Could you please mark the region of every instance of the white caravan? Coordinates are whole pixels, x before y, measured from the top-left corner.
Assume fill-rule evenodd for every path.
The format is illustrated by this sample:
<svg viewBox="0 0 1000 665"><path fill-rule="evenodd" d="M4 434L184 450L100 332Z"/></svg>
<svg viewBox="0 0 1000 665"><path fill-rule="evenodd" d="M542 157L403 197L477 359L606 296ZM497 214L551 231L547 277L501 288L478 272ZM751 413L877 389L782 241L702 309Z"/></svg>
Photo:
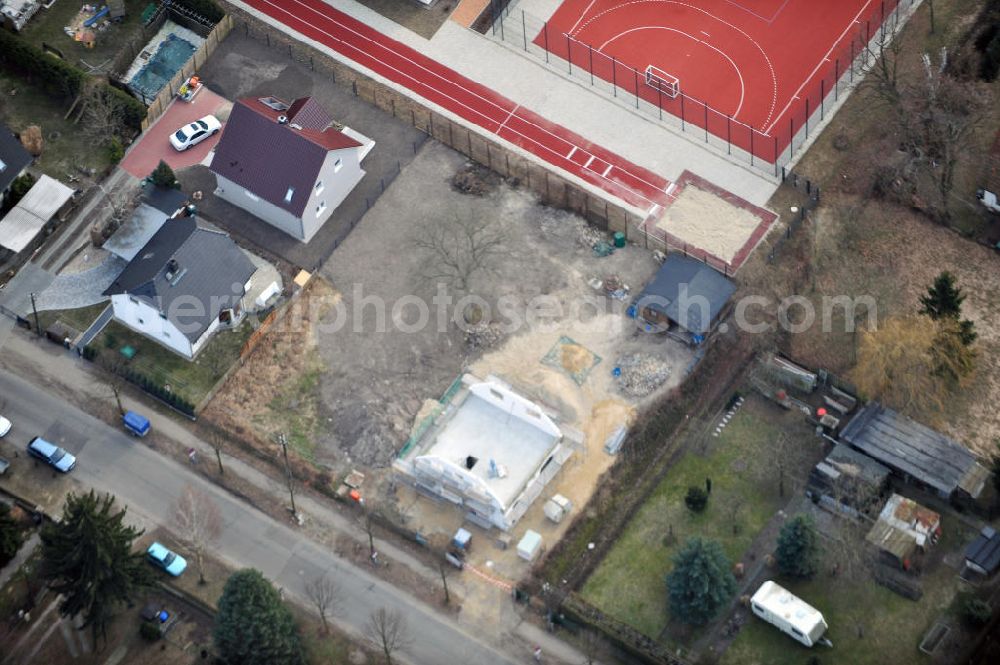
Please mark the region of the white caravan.
<svg viewBox="0 0 1000 665"><path fill-rule="evenodd" d="M751 609L755 615L777 627L783 632L809 648L820 642L832 647L829 641L821 638L828 627L820 612L773 581L765 581L751 599Z"/></svg>

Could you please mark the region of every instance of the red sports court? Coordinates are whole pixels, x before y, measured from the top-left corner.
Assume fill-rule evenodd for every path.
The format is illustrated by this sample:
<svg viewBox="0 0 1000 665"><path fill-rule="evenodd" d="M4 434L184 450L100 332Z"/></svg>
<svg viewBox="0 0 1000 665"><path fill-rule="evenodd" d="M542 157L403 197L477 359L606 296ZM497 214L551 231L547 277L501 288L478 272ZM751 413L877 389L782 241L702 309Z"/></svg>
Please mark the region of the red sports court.
<svg viewBox="0 0 1000 665"><path fill-rule="evenodd" d="M806 129L807 116L824 114L841 76L853 76L852 64L881 27L884 17L896 8L896 0L612 0L565 0L533 41L537 45L568 62L669 113L712 134L774 164L796 134Z"/></svg>

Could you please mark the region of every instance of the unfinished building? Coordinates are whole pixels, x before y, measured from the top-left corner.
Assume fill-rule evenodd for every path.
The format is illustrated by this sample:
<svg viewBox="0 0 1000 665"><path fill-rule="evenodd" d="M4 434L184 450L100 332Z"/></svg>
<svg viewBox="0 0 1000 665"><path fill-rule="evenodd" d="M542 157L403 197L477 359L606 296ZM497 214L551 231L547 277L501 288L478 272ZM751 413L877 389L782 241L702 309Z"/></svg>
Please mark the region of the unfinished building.
<svg viewBox="0 0 1000 665"><path fill-rule="evenodd" d="M484 528L496 527L504 531L510 530L524 514L570 457L573 451L564 443L564 434L553 418L538 405L514 392L511 387L493 376L484 381L467 374L462 380L462 386L443 407L426 430L401 452L393 467L400 478L431 498L446 500L466 510L466 519Z"/></svg>

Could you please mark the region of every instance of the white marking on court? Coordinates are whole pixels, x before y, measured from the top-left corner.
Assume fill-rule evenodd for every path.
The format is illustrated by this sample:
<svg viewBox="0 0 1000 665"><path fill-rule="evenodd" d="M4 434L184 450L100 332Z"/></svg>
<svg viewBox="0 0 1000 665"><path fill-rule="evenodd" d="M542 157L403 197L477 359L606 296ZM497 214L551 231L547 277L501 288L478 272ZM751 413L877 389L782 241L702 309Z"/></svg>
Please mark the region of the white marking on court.
<svg viewBox="0 0 1000 665"><path fill-rule="evenodd" d="M776 18L783 10L790 0L785 0L779 8L774 13L769 19L744 6L740 3L733 0L724 0L734 6L769 24L773 23Z"/></svg>
<svg viewBox="0 0 1000 665"><path fill-rule="evenodd" d="M449 95L444 90L433 87L430 83L377 58L372 52L366 52L356 45L352 44L309 22L273 0L259 0L297 21L305 24L337 43L381 64L401 77L433 92L491 123L497 122L484 112ZM445 83L460 89L487 105L507 111L505 106L447 77L410 57L403 52L394 51L390 46L360 32L356 29L339 21L336 17L324 13L300 0L285 0L293 3L371 44L397 57L407 61L416 68ZM536 139L510 127L503 128L513 133L541 149L558 157L562 155ZM523 122L561 142L572 145L568 139L553 132L547 128L524 118L518 118ZM612 184L641 199L652 201L649 197L622 182L607 180ZM628 176L654 190L660 188L642 177L619 167ZM284 27L304 36L310 41L316 41L326 48L332 50L332 46L319 41L283 22ZM384 34L372 29L381 38L388 39ZM387 78L384 74L372 70L376 75ZM419 96L427 98L415 90L411 91Z"/></svg>
<svg viewBox="0 0 1000 665"><path fill-rule="evenodd" d="M499 125L497 132L504 128L506 124L514 115L520 108L520 104L516 104L514 108L510 112L503 122Z"/></svg>
<svg viewBox="0 0 1000 665"><path fill-rule="evenodd" d="M710 36L711 35L707 32L703 30L702 29L701 34L702 34L706 36Z"/></svg>
<svg viewBox="0 0 1000 665"><path fill-rule="evenodd" d="M594 161L595 157L592 154L583 166L585 168L589 168L591 163Z"/></svg>
<svg viewBox="0 0 1000 665"><path fill-rule="evenodd" d="M673 193L677 188L677 187L676 183L672 182L666 187L665 192L668 196L673 194Z"/></svg>
<svg viewBox="0 0 1000 665"><path fill-rule="evenodd" d="M651 26L642 26L630 29L613 36L601 45L602 49L612 42L620 38L633 32L644 30L665 30L671 32L675 32L684 36L717 52L729 62L737 74L740 86L740 91L738 103L735 110L731 115L735 117L740 113L745 95L745 87L743 78L740 70L733 59L723 51L709 43L683 31L672 28L656 25Z"/></svg>
<svg viewBox="0 0 1000 665"><path fill-rule="evenodd" d="M572 157L578 149L578 147L574 145L572 149L566 156L567 159L571 159Z"/></svg>
<svg viewBox="0 0 1000 665"><path fill-rule="evenodd" d="M603 177L607 178L609 174L613 167L610 163L607 168L603 171L602 176Z"/></svg>
<svg viewBox="0 0 1000 665"><path fill-rule="evenodd" d="M777 103L777 79L774 67L768 55L756 40L745 31L737 26L716 16L703 8L677 0L632 0L605 10L585 22L576 32L581 32L587 28L589 24L607 14L620 9L626 8L630 5L634 5L650 3L658 3L678 5L703 13L708 17L738 32L754 46L761 54L770 71L772 82L772 98L769 111L762 124L767 123L773 115L774 109Z"/></svg>
<svg viewBox="0 0 1000 665"><path fill-rule="evenodd" d="M828 59L830 55L842 39L858 20L861 15L868 7L871 3L871 0L867 0L863 6L837 39L833 43L823 58ZM795 92L793 99L798 97L798 95L821 67L823 61L820 61L808 76L804 78L802 83ZM781 118L791 105L792 99L790 100L776 118ZM772 124L768 126L764 133L769 135L777 121L776 119Z"/></svg>
<svg viewBox="0 0 1000 665"><path fill-rule="evenodd" d="M569 32L571 34L587 14L593 6L597 0L591 0L590 2L570 29Z"/></svg>

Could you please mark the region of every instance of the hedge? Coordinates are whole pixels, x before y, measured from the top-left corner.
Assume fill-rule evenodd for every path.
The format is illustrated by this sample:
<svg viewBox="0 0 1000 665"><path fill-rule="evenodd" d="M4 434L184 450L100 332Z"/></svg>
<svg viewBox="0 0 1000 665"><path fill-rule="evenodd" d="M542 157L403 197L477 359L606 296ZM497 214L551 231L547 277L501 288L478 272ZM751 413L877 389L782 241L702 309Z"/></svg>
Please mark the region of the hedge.
<svg viewBox="0 0 1000 665"><path fill-rule="evenodd" d="M0 29L0 62L30 77L36 77L48 93L65 97L75 97L80 91L86 77L82 71L32 45L5 29Z"/></svg>
<svg viewBox="0 0 1000 665"><path fill-rule="evenodd" d="M214 23L218 23L225 16L225 12L211 0L170 0L170 4L181 6L186 8L208 19Z"/></svg>

